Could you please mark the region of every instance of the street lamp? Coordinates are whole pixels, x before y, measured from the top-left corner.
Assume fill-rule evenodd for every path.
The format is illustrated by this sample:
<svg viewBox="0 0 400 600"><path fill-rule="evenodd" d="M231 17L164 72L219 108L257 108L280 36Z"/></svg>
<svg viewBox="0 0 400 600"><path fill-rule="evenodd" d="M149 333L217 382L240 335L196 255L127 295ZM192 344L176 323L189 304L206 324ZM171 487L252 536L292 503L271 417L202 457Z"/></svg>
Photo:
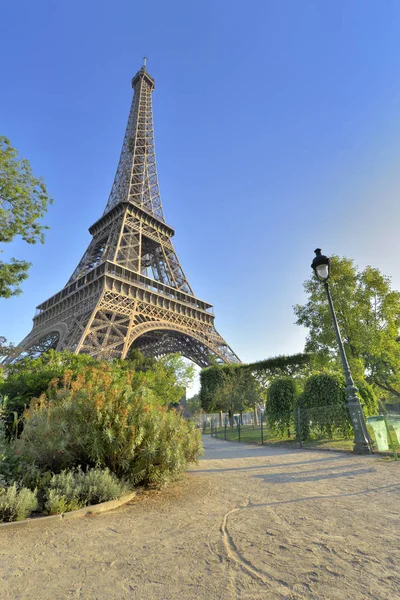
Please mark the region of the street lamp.
<svg viewBox="0 0 400 600"><path fill-rule="evenodd" d="M354 434L354 445L353 452L357 454L367 454L372 452L371 441L367 429L360 401L357 394L358 390L354 383L349 366L346 355L331 297L328 281L330 274L330 259L322 254L319 248L314 251L316 255L311 265L319 281L323 282L327 296L335 331L346 382L346 386L347 404L353 426Z"/></svg>

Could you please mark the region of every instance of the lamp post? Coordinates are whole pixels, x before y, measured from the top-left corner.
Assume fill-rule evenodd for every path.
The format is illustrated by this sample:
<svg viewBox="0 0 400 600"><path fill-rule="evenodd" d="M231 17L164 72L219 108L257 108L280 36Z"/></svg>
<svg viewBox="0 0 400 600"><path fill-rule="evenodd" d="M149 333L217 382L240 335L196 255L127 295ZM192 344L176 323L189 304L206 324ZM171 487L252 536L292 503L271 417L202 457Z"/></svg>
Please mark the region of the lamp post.
<svg viewBox="0 0 400 600"><path fill-rule="evenodd" d="M357 394L358 390L354 383L349 366L340 332L329 288L328 280L330 275L330 259L322 254L319 248L314 251L316 255L311 265L318 280L323 283L327 296L339 349L341 359L346 381L346 386L347 404L353 426L354 434L354 445L353 452L357 454L367 454L372 452L371 441L367 429L360 401Z"/></svg>

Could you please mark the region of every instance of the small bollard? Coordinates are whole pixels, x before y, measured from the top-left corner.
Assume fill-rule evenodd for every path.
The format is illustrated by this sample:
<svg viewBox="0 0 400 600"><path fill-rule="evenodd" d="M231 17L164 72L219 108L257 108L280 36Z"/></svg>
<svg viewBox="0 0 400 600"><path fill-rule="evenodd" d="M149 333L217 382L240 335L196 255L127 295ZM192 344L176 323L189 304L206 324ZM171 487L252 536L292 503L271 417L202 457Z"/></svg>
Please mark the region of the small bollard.
<svg viewBox="0 0 400 600"><path fill-rule="evenodd" d="M301 420L301 410L299 405L297 408L297 431L299 442L299 447L301 448L303 447L302 443L302 439Z"/></svg>

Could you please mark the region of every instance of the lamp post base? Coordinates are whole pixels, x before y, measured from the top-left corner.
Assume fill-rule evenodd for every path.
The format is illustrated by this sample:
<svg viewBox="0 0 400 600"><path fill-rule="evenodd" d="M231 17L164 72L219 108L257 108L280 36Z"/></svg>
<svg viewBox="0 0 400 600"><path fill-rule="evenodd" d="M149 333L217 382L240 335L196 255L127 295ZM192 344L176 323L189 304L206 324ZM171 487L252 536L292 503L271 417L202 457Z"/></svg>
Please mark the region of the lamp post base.
<svg viewBox="0 0 400 600"><path fill-rule="evenodd" d="M371 448L369 444L365 442L355 442L354 445L353 449L353 453L356 454L361 455L372 454L372 452Z"/></svg>
<svg viewBox="0 0 400 600"><path fill-rule="evenodd" d="M362 410L361 404L357 395L357 389L354 384L350 384L346 388L348 399L347 404L354 432L354 442L353 453L358 454L373 454L372 445L372 441L369 435Z"/></svg>

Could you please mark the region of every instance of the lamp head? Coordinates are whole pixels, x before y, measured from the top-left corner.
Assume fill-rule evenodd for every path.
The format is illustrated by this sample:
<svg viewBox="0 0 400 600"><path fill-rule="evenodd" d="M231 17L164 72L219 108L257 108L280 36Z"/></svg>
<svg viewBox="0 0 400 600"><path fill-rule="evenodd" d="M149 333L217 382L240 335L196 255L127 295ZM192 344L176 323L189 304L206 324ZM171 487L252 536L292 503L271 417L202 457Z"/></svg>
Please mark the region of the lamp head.
<svg viewBox="0 0 400 600"><path fill-rule="evenodd" d="M318 248L314 251L316 255L313 260L311 266L315 273L317 277L320 281L328 281L330 274L330 259L324 255L321 254L321 250L322 249Z"/></svg>

